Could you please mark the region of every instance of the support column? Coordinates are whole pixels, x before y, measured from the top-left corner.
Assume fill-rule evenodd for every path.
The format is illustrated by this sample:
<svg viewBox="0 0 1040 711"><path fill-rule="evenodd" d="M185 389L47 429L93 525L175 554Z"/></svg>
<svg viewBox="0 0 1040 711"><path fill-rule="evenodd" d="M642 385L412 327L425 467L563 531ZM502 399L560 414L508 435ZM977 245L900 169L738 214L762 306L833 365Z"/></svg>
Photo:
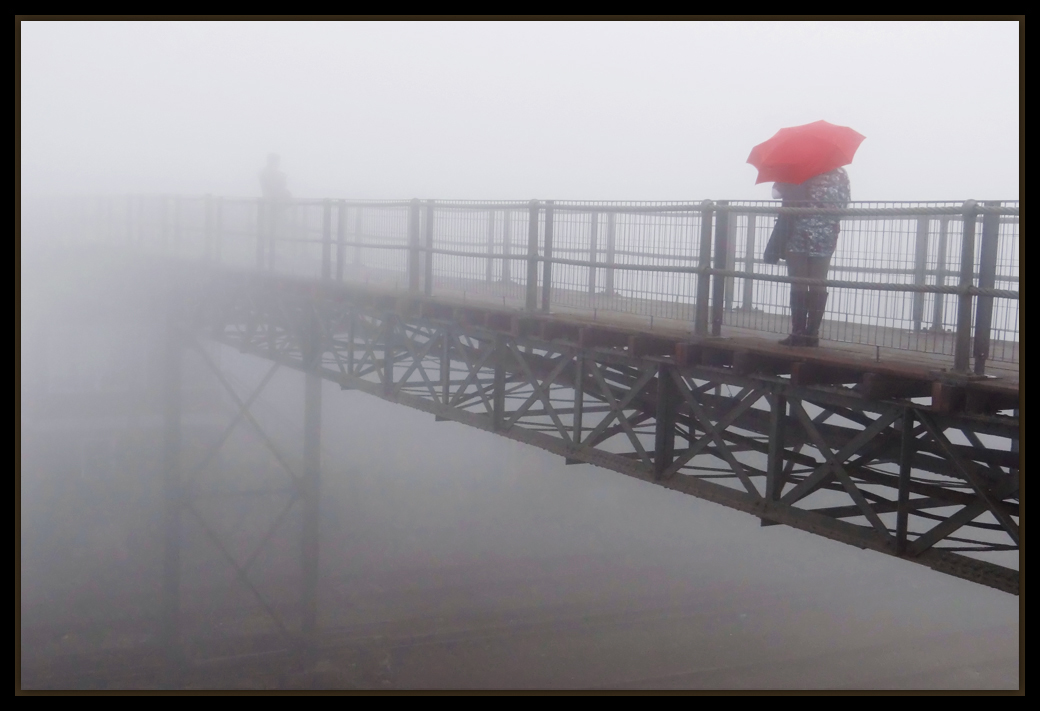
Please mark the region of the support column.
<svg viewBox="0 0 1040 711"><path fill-rule="evenodd" d="M167 681L175 685L183 667L183 651L181 647L179 624L180 620L181 518L183 503L180 476L181 421L181 374L183 350L175 294L171 294L168 306L165 340L163 393L164 403L163 498L163 538L164 544L160 639L165 656Z"/></svg>
<svg viewBox="0 0 1040 711"><path fill-rule="evenodd" d="M671 467L674 457L677 405L680 398L676 385L672 378L672 368L665 364L658 365L656 406L655 419L655 443L654 466L655 479L662 479L666 471Z"/></svg>
<svg viewBox="0 0 1040 711"><path fill-rule="evenodd" d="M897 504L896 545L898 555L905 553L907 546L909 503L909 489L912 467L912 459L914 452L914 416L912 408L905 408L903 416L901 438L900 467L898 485Z"/></svg>
<svg viewBox="0 0 1040 711"><path fill-rule="evenodd" d="M581 446L583 431L584 387L585 359L586 357L580 350L574 360L574 407L572 439L575 450ZM581 463L579 459L565 458L565 464L572 464Z"/></svg>
<svg viewBox="0 0 1040 711"><path fill-rule="evenodd" d="M304 429L304 468L302 480L303 527L302 534L302 570L301 625L302 641L305 654L312 654L317 648L317 627L320 521L320 482L321 460L320 454L322 402L320 367L322 351L317 323L312 319L307 341L305 357L308 363L308 369L305 376Z"/></svg>
<svg viewBox="0 0 1040 711"><path fill-rule="evenodd" d="M778 501L781 495L784 481L784 461L783 457L785 449L784 439L788 410L787 398L780 393L774 393L769 396L770 410L769 435L766 476L766 487L765 498L768 503ZM761 526L775 525L774 521L762 517Z"/></svg>
<svg viewBox="0 0 1040 711"><path fill-rule="evenodd" d="M505 362L507 348L501 337L496 337L492 346L495 352L492 357L494 361L493 400L493 430L499 432L504 429L505 417L505 401L506 373Z"/></svg>

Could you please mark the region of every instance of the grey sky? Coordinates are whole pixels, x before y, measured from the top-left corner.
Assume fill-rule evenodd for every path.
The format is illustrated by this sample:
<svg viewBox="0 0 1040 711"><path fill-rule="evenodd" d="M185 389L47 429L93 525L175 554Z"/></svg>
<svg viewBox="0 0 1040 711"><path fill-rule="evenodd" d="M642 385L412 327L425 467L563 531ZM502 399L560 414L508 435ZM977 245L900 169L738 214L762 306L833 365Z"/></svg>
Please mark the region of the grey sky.
<svg viewBox="0 0 1040 711"><path fill-rule="evenodd" d="M352 198L769 199L770 189L745 162L750 149L782 127L820 120L850 126L867 136L849 170L856 200L1013 199L1019 198L1019 25L1014 22L509 22L493 23L23 22L21 59L22 173L23 191L258 194L257 173L269 151L279 152L295 196Z"/></svg>

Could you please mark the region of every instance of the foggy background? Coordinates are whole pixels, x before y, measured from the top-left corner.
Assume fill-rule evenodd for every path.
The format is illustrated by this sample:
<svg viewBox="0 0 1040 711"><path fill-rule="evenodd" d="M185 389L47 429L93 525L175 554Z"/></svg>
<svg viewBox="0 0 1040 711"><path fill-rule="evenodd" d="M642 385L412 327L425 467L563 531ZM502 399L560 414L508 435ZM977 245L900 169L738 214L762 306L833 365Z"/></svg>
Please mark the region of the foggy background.
<svg viewBox="0 0 1040 711"><path fill-rule="evenodd" d="M849 169L854 200L1019 199L1019 24L1012 22L25 22L21 24L22 189L34 192L258 194L257 174L268 152L279 152L294 196L347 198L692 200L770 198L769 184L755 186L756 170L745 163L751 148L784 127L822 120L852 127L866 137Z"/></svg>
<svg viewBox="0 0 1040 711"><path fill-rule="evenodd" d="M269 152L279 152L294 197L345 198L690 200L770 198L746 159L751 148L784 127L825 119L866 135L849 172L854 200L1019 199L1019 24L1011 22L397 22L22 22L20 62L21 188L24 195L158 193L257 196L259 172ZM1016 688L1019 683L1019 598L909 563L793 530L588 465L568 466L547 452L323 383L320 624L447 619L470 623L605 610L634 613L667 603L697 614L680 622L656 620L632 629L502 640L395 659L396 684L403 688L585 688ZM118 419L97 415L106 381L133 393L157 388L160 336L135 326L113 326L95 343L72 335L78 316L52 320L50 285L61 282L73 302L101 276L75 269L43 277L22 265L22 359L34 372L22 381L22 421L38 427L31 458L23 431L21 577L23 652L44 660L143 643L151 633L123 623L156 616L162 564L162 497L155 412ZM187 518L183 576L186 637L254 623L255 604ZM251 412L294 464L302 460L303 376L282 369ZM212 488L278 482L285 474L244 422L202 478ZM247 504L199 504L237 555L246 555L280 504L262 498ZM277 603L296 600L299 522L294 518L253 571ZM245 399L270 364L218 348L221 368ZM63 377L86 409L73 416L39 394ZM217 392L197 363L186 365L186 387ZM237 412L225 399L216 432Z"/></svg>

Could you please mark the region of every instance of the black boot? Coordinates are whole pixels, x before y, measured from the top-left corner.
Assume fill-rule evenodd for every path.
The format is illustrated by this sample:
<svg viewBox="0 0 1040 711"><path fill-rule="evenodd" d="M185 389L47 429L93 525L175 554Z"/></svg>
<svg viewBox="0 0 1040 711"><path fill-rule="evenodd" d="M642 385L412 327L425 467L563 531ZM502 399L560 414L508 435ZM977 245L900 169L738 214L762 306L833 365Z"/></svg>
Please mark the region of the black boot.
<svg viewBox="0 0 1040 711"><path fill-rule="evenodd" d="M819 330L821 326L828 298L828 292L818 293L811 292L808 297L808 303L806 329L804 340L804 345L814 347L818 346L819 342Z"/></svg>
<svg viewBox="0 0 1040 711"><path fill-rule="evenodd" d="M791 294L791 335L779 342L780 345L787 346L803 346L807 327L807 292L793 291Z"/></svg>

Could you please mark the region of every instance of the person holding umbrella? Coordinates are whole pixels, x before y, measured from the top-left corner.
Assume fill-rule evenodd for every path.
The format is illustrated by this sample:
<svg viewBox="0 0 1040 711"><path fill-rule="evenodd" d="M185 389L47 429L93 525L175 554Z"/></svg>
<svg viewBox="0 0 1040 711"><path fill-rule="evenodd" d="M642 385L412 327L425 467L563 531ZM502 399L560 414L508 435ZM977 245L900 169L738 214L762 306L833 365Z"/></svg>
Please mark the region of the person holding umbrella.
<svg viewBox="0 0 1040 711"><path fill-rule="evenodd" d="M840 230L840 217L825 215L796 215L792 221L785 252L789 276L826 281ZM793 283L791 287L792 334L781 341L781 345L814 347L819 345L819 332L828 299L826 285L810 285ZM846 171L841 167L809 179L802 186L805 195L804 206L816 208L827 207L847 207L851 198L850 183Z"/></svg>
<svg viewBox="0 0 1040 711"><path fill-rule="evenodd" d="M783 206L819 208L833 207L846 208L851 199L850 181L843 166L848 164L864 137L851 129L819 121L805 126L783 129L771 139L753 149L747 161L759 169L758 183L775 180L774 192L784 201ZM786 234L779 235L784 242L782 252L790 277L826 280L840 229L840 217L831 215L793 215L786 221ZM818 346L820 329L828 297L826 286L792 283L790 296L791 334L779 343L786 346Z"/></svg>

